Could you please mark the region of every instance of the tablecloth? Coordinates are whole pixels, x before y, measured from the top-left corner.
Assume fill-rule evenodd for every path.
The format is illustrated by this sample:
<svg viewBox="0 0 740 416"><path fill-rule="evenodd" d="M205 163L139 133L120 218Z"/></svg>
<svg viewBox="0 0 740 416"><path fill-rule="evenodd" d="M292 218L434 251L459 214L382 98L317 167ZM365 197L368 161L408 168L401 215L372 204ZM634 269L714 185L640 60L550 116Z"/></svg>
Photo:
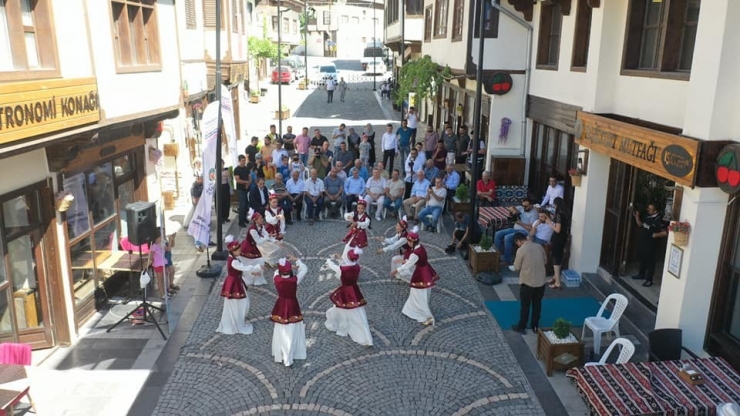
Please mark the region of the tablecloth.
<svg viewBox="0 0 740 416"><path fill-rule="evenodd" d="M480 226L484 228L492 227L495 229L501 228L509 222L510 213L506 207L479 207L479 216L478 221Z"/></svg>

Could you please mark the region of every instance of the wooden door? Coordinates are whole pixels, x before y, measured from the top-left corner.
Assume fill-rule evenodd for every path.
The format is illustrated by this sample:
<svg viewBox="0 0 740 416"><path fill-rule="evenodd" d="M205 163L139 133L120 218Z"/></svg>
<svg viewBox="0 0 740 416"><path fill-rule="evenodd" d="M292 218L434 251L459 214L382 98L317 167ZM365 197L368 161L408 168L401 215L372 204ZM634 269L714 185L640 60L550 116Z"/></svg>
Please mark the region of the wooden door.
<svg viewBox="0 0 740 416"><path fill-rule="evenodd" d="M629 204L634 191L635 173L636 169L624 163L611 158L605 213L601 252L600 265L613 275L618 275L621 267L626 263L628 235L632 224L629 209Z"/></svg>

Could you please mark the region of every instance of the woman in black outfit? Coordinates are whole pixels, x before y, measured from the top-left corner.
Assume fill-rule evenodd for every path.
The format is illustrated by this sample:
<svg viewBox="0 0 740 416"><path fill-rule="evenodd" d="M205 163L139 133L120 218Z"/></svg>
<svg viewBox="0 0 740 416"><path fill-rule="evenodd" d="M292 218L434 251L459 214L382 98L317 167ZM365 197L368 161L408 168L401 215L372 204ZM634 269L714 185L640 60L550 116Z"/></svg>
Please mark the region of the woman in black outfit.
<svg viewBox="0 0 740 416"><path fill-rule="evenodd" d="M555 209L554 221L547 220L554 232L551 241L551 255L553 263L554 277L548 282L551 289L561 289L561 267L563 259L565 247L569 235L570 229L571 214L562 197L556 197L553 202Z"/></svg>
<svg viewBox="0 0 740 416"><path fill-rule="evenodd" d="M231 193L233 189L231 185L231 173L228 168L226 168L223 159L221 162L221 167L222 169L220 181L221 191L221 202L219 207L221 211L221 216L222 222L230 222L229 218L231 207Z"/></svg>
<svg viewBox="0 0 740 416"><path fill-rule="evenodd" d="M364 132L368 137L368 141L371 145L371 149L368 162L369 166L374 166L376 161L375 148L375 133L370 123L368 123L365 128Z"/></svg>

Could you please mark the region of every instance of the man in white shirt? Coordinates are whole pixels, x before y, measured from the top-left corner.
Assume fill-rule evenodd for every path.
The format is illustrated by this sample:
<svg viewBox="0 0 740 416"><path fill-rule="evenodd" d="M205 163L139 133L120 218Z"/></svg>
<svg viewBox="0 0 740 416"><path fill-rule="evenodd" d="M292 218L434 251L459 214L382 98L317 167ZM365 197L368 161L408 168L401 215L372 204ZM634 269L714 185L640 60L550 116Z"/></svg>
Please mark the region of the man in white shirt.
<svg viewBox="0 0 740 416"><path fill-rule="evenodd" d="M546 193L540 205L543 207L553 203L554 199L558 197L563 198L564 193L564 189L562 185L558 184L557 178L553 174L549 178L549 185L546 191Z"/></svg>
<svg viewBox="0 0 740 416"><path fill-rule="evenodd" d="M400 172L398 169L394 169L390 179L386 182L384 207L392 212L390 216L397 217L397 213L402 205L405 188L404 182L400 178Z"/></svg>
<svg viewBox="0 0 740 416"><path fill-rule="evenodd" d="M414 107L410 107L408 113L406 120L407 120L407 126L411 131L410 138L411 136L411 141L412 145L415 144L415 140L417 132L418 118Z"/></svg>
<svg viewBox="0 0 740 416"><path fill-rule="evenodd" d="M366 192L365 199L368 204L368 208L369 210L373 202L377 202L377 206L375 214L375 219L378 221L382 220L381 215L383 209L385 197L384 196L386 185L386 181L380 175L380 170L376 168L372 172L372 176L366 181Z"/></svg>
<svg viewBox="0 0 740 416"><path fill-rule="evenodd" d="M283 143L282 139L277 139L275 142L276 148L272 152L272 160L275 165L276 171L282 167L282 162L283 156L289 156L287 151L283 147Z"/></svg>
<svg viewBox="0 0 740 416"><path fill-rule="evenodd" d="M387 123L386 131L382 136L383 164L384 166L388 166L389 171L389 175L392 175L392 172L395 155L399 152L398 145L397 135L393 131L393 126L391 123ZM390 163L388 162L390 159Z"/></svg>
<svg viewBox="0 0 740 416"><path fill-rule="evenodd" d="M423 171L424 167L425 159L423 155L419 153L416 148L412 148L409 155L406 159L404 165L405 175L404 179L406 186L405 198L408 197L412 187L415 179L414 177L416 172Z"/></svg>
<svg viewBox="0 0 740 416"><path fill-rule="evenodd" d="M514 244L514 234L521 233L519 234L528 235L533 223L537 220L539 216L537 211L533 208L533 204L529 198L524 198L520 206L512 207L508 207L508 210L511 215L516 215L518 219L512 228L505 228L495 232L494 237L494 243L500 253L504 253L504 261L508 264L513 264L514 258L513 250Z"/></svg>
<svg viewBox="0 0 740 416"><path fill-rule="evenodd" d="M336 88L336 81L331 76L327 79L326 83L327 97L327 103L332 103L333 101L333 95Z"/></svg>
<svg viewBox="0 0 740 416"><path fill-rule="evenodd" d="M532 225L527 240L537 243L544 246L549 243L554 231L552 226L548 224L548 217L546 211L540 210L538 214L538 218ZM518 271L513 263L509 268L512 271ZM517 238L515 233L514 241L515 243ZM517 261L515 257L515 263Z"/></svg>
<svg viewBox="0 0 740 416"><path fill-rule="evenodd" d="M301 173L298 169L291 172L291 178L286 183L286 189L289 195L289 198L293 206L292 212L295 213L297 221L301 221L301 215L305 190L305 183L301 177Z"/></svg>
<svg viewBox="0 0 740 416"><path fill-rule="evenodd" d="M319 214L323 208L323 202L324 184L323 180L318 179L318 175L316 169L311 169L310 174L310 179L305 184L305 199L307 206L307 216L309 221L309 225L313 225L315 221L320 221Z"/></svg>
<svg viewBox="0 0 740 416"><path fill-rule="evenodd" d="M339 125L339 127L334 129L333 132L332 137L334 149L334 153L335 157L339 151L341 142L346 144L346 138L347 134L345 130L346 127L344 123L343 123Z"/></svg>
<svg viewBox="0 0 740 416"><path fill-rule="evenodd" d="M444 186L441 178L437 177L435 180L435 186L429 188L426 200L426 206L418 214L418 218L424 224L426 231L436 231L436 225L443 209L447 193L447 190ZM426 218L429 215L433 216L431 222L428 222Z"/></svg>
<svg viewBox="0 0 740 416"><path fill-rule="evenodd" d="M430 184L426 179L423 170L419 170L416 175L416 180L412 187L410 197L403 201L403 207L409 219L415 218L418 225L419 220L416 215L422 208L426 201Z"/></svg>

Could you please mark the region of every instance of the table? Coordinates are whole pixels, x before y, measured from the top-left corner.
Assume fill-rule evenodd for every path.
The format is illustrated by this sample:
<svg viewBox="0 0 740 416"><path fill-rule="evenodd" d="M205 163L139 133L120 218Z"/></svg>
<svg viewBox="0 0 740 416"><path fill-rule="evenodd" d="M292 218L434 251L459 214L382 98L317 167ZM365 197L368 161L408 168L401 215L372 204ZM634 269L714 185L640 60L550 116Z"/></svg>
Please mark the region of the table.
<svg viewBox="0 0 740 416"><path fill-rule="evenodd" d="M554 369L563 369L567 370L576 366L582 366L584 363L584 349L585 345L583 341L579 339L575 333L571 331L571 333L575 338L577 342L559 344L550 342L549 338L545 334L546 330L551 332L552 328L539 328L537 336L537 358L545 362L547 376L550 377ZM574 360L566 364L561 364L555 360L563 354L569 354L573 356Z"/></svg>
<svg viewBox="0 0 740 416"><path fill-rule="evenodd" d="M95 250L95 263L98 269L107 270L140 272L142 260L138 253L130 253L126 251ZM89 251L78 253L72 261L72 269L93 269L93 253Z"/></svg>
<svg viewBox="0 0 740 416"><path fill-rule="evenodd" d="M502 228L507 225L511 214L507 207L480 207L478 221L479 225L485 229L491 228L496 229Z"/></svg>
<svg viewBox="0 0 740 416"><path fill-rule="evenodd" d="M611 364L570 369L565 376L572 381L592 412L599 415L629 415L654 413L672 415L680 414L693 415L704 415L715 414L717 405L728 402L740 402L740 375L734 371L724 359L717 357L672 361ZM705 384L697 386L692 386L681 379L677 372L685 363L703 375Z"/></svg>

